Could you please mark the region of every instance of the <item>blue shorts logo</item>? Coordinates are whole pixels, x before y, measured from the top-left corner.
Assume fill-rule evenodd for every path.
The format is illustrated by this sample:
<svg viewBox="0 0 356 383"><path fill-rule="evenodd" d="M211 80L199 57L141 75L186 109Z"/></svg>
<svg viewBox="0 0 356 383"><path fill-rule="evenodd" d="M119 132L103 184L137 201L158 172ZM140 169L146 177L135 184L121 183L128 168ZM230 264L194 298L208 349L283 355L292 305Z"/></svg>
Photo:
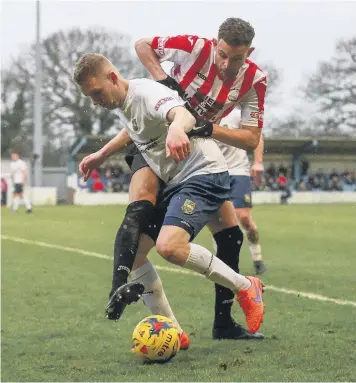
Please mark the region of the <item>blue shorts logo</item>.
<svg viewBox="0 0 356 383"><path fill-rule="evenodd" d="M251 203L251 199L250 195L246 194L245 193L244 198L246 203Z"/></svg>
<svg viewBox="0 0 356 383"><path fill-rule="evenodd" d="M193 214L196 204L192 201L188 199L187 198L182 206L182 209L185 214Z"/></svg>

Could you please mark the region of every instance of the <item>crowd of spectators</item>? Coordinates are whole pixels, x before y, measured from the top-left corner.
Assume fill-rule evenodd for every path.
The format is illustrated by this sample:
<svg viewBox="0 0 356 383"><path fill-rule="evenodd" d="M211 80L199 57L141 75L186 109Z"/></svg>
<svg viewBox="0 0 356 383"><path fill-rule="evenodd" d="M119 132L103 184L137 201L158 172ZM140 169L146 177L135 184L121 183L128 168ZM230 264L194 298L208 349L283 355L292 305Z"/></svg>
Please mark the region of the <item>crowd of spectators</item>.
<svg viewBox="0 0 356 383"><path fill-rule="evenodd" d="M83 177L80 177L79 182L79 186L82 188L87 189L91 192L128 192L129 188L130 178L130 173L117 163L113 165L109 165L102 168L95 169L86 183L84 184Z"/></svg>
<svg viewBox="0 0 356 383"><path fill-rule="evenodd" d="M261 176L252 178L252 191L281 191L287 188L296 191L356 191L356 177L355 172L351 172L347 170L341 172L334 169L330 171L319 169L314 172L310 171L308 166L304 163L301 168L301 176L298 182L294 176L292 166L288 166L283 163L276 165L272 163L265 167L264 173ZM127 192L129 188L130 178L130 171L117 163L113 163L93 171L87 183L83 183L82 176L79 181L79 187L88 189L91 192Z"/></svg>
<svg viewBox="0 0 356 383"><path fill-rule="evenodd" d="M254 177L252 185L254 191L277 191L285 188L286 186L296 191L356 191L356 174L347 170L342 171L338 171L335 169L328 171L320 168L316 171L311 171L307 163L302 163L300 181L296 180L291 166L288 167L283 163L277 166L273 163L266 167L264 173L259 177Z"/></svg>

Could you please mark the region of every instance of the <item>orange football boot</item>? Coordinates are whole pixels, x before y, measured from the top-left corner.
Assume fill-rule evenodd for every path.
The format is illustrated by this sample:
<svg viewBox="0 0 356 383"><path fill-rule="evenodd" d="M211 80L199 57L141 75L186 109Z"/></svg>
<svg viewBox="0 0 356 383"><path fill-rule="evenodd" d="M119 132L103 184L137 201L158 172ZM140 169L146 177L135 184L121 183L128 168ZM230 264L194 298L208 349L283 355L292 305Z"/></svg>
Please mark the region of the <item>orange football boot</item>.
<svg viewBox="0 0 356 383"><path fill-rule="evenodd" d="M258 278L250 276L245 277L250 280L251 284L250 288L242 290L239 290L236 296L236 299L244 312L248 329L251 333L255 333L260 327L263 320L264 312L264 306L262 298L263 289L263 285L262 281Z"/></svg>
<svg viewBox="0 0 356 383"><path fill-rule="evenodd" d="M187 350L190 346L190 340L187 333L183 331L179 336L180 338L180 350Z"/></svg>

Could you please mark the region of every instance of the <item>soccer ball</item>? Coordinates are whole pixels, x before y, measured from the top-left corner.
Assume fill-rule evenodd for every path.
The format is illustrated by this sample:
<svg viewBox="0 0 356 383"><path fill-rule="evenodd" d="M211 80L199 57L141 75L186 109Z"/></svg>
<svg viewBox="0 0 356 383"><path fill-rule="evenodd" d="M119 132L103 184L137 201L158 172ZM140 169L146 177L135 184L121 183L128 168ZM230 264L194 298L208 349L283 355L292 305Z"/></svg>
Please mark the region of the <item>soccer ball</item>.
<svg viewBox="0 0 356 383"><path fill-rule="evenodd" d="M180 342L179 331L174 322L166 317L158 315L153 315L145 318L138 323L133 332L132 338L133 344L133 351L138 359L145 362L156 362L163 363L169 361L176 355L180 348Z"/></svg>

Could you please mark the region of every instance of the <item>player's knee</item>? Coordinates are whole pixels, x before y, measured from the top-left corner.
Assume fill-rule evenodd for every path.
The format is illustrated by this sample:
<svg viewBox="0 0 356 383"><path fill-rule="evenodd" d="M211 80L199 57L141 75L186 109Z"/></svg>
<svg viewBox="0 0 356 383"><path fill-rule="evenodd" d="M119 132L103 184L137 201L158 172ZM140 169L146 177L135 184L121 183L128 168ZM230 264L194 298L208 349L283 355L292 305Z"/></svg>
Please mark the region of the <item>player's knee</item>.
<svg viewBox="0 0 356 383"><path fill-rule="evenodd" d="M145 226L151 219L155 211L154 205L149 201L143 200L141 201L137 201L130 203L127 207L124 219L118 232L118 236L125 234L126 240L134 236L133 232L137 230L137 231L141 232Z"/></svg>
<svg viewBox="0 0 356 383"><path fill-rule="evenodd" d="M158 238L156 244L156 249L159 254L164 258L167 260L170 260L175 254L175 247L173 241L166 240L165 238L159 237Z"/></svg>
<svg viewBox="0 0 356 383"><path fill-rule="evenodd" d="M171 263L180 265L184 263L182 258L187 250L187 245L189 253L189 245L181 243L177 238L168 238L170 237L160 235L157 240L156 245L156 249L159 254L166 260Z"/></svg>
<svg viewBox="0 0 356 383"><path fill-rule="evenodd" d="M154 203L156 202L157 194L157 190L155 189L151 190L143 187L138 189L133 192L130 189L130 200L133 201L138 201L147 200L152 202L150 203Z"/></svg>
<svg viewBox="0 0 356 383"><path fill-rule="evenodd" d="M135 216L133 215L144 214L150 213L153 209L154 211L154 206L152 202L148 200L140 200L130 203L127 207L126 212L126 216L130 215Z"/></svg>

